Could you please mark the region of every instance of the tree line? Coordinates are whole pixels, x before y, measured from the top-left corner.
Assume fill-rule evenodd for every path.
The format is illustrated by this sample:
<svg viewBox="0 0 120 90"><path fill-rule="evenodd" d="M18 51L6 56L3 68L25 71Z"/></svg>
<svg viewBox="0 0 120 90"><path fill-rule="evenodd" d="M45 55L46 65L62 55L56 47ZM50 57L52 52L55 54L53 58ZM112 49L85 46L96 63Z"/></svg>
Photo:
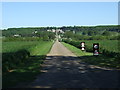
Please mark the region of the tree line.
<svg viewBox="0 0 120 90"><path fill-rule="evenodd" d="M64 35L62 35L62 38L64 38L76 40L118 40L120 36L119 27L117 25L113 26L115 25L111 26L93 26L87 27L83 26L85 27L81 26L82 27L77 26L71 27L63 27L64 32L65 31Z"/></svg>
<svg viewBox="0 0 120 90"><path fill-rule="evenodd" d="M120 35L119 32L119 25L109 25L105 26L70 26L54 27L35 27L31 28L33 27L23 28L9 28L5 30L2 30L2 36L5 37L3 36L8 37L13 37L13 36L18 34L19 35L22 37L39 37L47 40L52 39L56 38L55 37L55 32L49 32L46 30L53 30L53 29L55 30L60 29L64 31L65 33L63 34L59 33L59 36L60 34L62 38L70 38L79 40L83 39L87 40L91 40L95 39L97 40L110 39L115 40L119 38L118 36Z"/></svg>

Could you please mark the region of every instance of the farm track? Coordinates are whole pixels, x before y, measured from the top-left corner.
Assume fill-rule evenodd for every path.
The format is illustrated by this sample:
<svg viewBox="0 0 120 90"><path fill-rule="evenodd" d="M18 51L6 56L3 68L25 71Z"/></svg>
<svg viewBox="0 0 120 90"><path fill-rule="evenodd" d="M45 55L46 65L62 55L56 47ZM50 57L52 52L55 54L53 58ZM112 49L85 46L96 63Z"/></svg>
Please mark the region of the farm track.
<svg viewBox="0 0 120 90"><path fill-rule="evenodd" d="M38 75L35 81L32 82L28 84L22 84L15 87L24 88L120 88L120 84L119 79L120 72L116 70L109 70L96 67L94 67L83 62L75 55L60 43L61 42L56 41L53 46L49 54L47 55L46 60L45 60L43 65L42 66L42 71L41 69L42 74Z"/></svg>

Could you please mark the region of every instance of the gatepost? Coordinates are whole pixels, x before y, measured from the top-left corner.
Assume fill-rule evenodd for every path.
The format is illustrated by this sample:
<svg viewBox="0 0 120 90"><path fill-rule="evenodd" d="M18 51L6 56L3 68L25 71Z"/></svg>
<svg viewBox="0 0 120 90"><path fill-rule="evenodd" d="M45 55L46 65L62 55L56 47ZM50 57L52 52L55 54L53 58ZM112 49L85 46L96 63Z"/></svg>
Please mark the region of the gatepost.
<svg viewBox="0 0 120 90"><path fill-rule="evenodd" d="M85 42L81 42L81 50L84 51L85 51Z"/></svg>
<svg viewBox="0 0 120 90"><path fill-rule="evenodd" d="M94 56L98 56L99 54L99 43L93 43L93 54Z"/></svg>

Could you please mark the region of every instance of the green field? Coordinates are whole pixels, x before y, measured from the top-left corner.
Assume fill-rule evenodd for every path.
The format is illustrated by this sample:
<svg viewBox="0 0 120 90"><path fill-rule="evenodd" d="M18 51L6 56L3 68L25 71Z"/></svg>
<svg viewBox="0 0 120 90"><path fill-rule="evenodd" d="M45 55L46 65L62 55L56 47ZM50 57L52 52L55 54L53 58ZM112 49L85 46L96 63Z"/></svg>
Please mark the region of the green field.
<svg viewBox="0 0 120 90"><path fill-rule="evenodd" d="M40 71L41 65L43 62L47 53L49 52L53 44L53 42L49 41L16 41L14 42L3 42L3 58L2 62L3 68L3 88L5 88L9 87L14 86L19 83L22 82L28 82L35 79L36 75L40 74ZM5 68L7 68L7 72L6 70Z"/></svg>
<svg viewBox="0 0 120 90"><path fill-rule="evenodd" d="M2 53L15 52L21 49L30 49L28 48L33 47L39 43L38 41L16 41L12 42L11 41L7 42L2 42Z"/></svg>
<svg viewBox="0 0 120 90"><path fill-rule="evenodd" d="M46 45L51 43L53 42L48 41L50 42L46 41L18 41L10 42L12 41L8 42L3 42L2 45L2 53L5 53L14 52L18 51L22 49L26 49L26 50L30 51L31 55L32 54L38 53L37 50L35 52L35 48L40 48L42 50L39 51L39 53L43 53L43 54L47 52L47 51L47 48L45 48L44 47L46 47ZM42 46L43 48L42 49L41 48ZM44 50L43 49L45 49L46 49L46 50Z"/></svg>

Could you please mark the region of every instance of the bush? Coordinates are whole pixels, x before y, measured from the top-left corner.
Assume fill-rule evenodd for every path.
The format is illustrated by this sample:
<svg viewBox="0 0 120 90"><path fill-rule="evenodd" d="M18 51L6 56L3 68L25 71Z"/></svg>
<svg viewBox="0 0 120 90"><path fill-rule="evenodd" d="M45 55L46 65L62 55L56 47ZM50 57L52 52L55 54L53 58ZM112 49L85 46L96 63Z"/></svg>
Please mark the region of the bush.
<svg viewBox="0 0 120 90"><path fill-rule="evenodd" d="M2 70L3 68L3 72L7 72L12 69L13 69L22 64L26 62L28 57L30 56L30 52L29 52L26 50L22 50L12 53L3 53L2 57L3 59L2 66L3 66Z"/></svg>

